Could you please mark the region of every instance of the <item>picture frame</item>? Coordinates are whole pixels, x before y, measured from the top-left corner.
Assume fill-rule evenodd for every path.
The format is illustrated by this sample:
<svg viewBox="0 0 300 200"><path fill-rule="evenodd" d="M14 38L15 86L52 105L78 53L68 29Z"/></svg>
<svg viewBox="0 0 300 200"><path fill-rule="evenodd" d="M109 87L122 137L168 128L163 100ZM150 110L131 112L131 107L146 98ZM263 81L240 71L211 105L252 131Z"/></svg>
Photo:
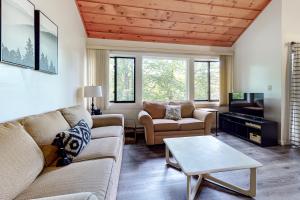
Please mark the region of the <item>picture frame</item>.
<svg viewBox="0 0 300 200"><path fill-rule="evenodd" d="M29 68L34 69L35 67L35 23L34 19L35 11L35 6L30 1L26 0L0 0L1 24L0 28L1 32L0 36L1 44L0 59L2 63L8 64L25 68Z"/></svg>
<svg viewBox="0 0 300 200"><path fill-rule="evenodd" d="M35 13L35 37L36 41L35 46L35 70L38 70L45 73L52 74L58 74L58 26L52 21L42 12L40 10L36 10Z"/></svg>

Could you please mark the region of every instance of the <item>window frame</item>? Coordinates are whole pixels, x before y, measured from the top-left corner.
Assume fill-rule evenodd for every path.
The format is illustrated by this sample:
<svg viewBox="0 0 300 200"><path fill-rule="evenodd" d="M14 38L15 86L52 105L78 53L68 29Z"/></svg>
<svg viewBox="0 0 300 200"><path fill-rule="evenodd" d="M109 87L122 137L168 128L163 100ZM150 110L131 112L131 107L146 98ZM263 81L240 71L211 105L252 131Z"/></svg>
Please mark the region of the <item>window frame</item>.
<svg viewBox="0 0 300 200"><path fill-rule="evenodd" d="M208 83L207 81L208 87L208 93L207 95L208 99L202 100L198 100L194 98L194 102L218 102L221 100L219 99L211 99L211 63L220 63L220 61L212 60L194 60L194 69L195 67L195 63L207 63L208 71ZM192 83L195 84L195 83L196 82ZM194 77L195 79L195 74ZM194 92L195 94L195 91Z"/></svg>
<svg viewBox="0 0 300 200"><path fill-rule="evenodd" d="M114 59L114 92L113 90L114 96L114 100L111 100L108 102L113 103L135 103L136 101L136 57L132 56L110 56L110 59ZM126 59L132 59L134 60L134 64L133 68L134 72L133 83L134 84L133 87L134 97L132 101L118 101L117 98L117 83L118 85L117 78L117 59L123 59L121 58Z"/></svg>

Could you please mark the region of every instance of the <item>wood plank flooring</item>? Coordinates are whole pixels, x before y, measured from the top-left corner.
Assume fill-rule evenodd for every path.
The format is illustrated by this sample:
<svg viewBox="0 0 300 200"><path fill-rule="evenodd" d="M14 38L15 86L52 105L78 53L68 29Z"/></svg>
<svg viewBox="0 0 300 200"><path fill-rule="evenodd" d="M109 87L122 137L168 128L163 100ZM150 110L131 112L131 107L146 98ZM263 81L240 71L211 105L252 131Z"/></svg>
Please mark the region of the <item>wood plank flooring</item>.
<svg viewBox="0 0 300 200"><path fill-rule="evenodd" d="M117 200L184 200L186 193L186 180L184 175L179 171L165 165L164 152L164 145L160 145L148 147L144 143L141 136L137 145L125 145L124 153L118 192ZM265 165L257 170L257 195L254 199L261 200L296 200L300 199L300 150L287 147L276 147L262 148L222 132L217 138L255 159ZM200 188L196 199L207 200L225 200L252 199L237 194L228 190L215 186L205 181ZM216 177L222 178L233 183L244 187L248 187L249 173L247 170L240 170L240 171L221 173L216 174Z"/></svg>

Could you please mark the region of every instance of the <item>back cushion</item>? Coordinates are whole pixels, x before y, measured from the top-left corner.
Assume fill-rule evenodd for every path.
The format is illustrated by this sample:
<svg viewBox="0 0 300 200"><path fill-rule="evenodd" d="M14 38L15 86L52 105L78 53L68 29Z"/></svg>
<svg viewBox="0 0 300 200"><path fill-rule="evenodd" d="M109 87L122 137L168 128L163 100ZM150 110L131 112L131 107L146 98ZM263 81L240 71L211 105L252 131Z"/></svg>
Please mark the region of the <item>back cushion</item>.
<svg viewBox="0 0 300 200"><path fill-rule="evenodd" d="M144 103L143 101L143 110L144 110L149 113L152 118L155 119L163 119L165 117L166 109L165 104L161 103L149 102L145 101Z"/></svg>
<svg viewBox="0 0 300 200"><path fill-rule="evenodd" d="M26 117L22 122L26 130L33 138L40 147L41 148L45 158L46 164L47 166L51 164L55 159L56 161L57 155L56 153L57 149L53 146L51 145L53 141L58 133L69 129L71 127L70 126L59 111L55 111L43 114L34 116Z"/></svg>
<svg viewBox="0 0 300 200"><path fill-rule="evenodd" d="M14 199L17 195L27 188L37 177L42 170L44 165L44 160L43 155L39 147L21 125L17 123L7 123L5 124L0 124L0 172L1 176L0 181L0 199L6 200L10 199Z"/></svg>
<svg viewBox="0 0 300 200"><path fill-rule="evenodd" d="M93 126L93 122L92 118L90 114L83 106L80 105L72 107L63 109L62 108L61 112L66 120L72 128L73 127L79 122L79 121L83 119L89 126L91 129Z"/></svg>
<svg viewBox="0 0 300 200"><path fill-rule="evenodd" d="M181 117L184 118L191 118L193 117L193 113L195 109L194 103L191 101L184 101L182 102L171 102L168 104L173 105L181 105Z"/></svg>

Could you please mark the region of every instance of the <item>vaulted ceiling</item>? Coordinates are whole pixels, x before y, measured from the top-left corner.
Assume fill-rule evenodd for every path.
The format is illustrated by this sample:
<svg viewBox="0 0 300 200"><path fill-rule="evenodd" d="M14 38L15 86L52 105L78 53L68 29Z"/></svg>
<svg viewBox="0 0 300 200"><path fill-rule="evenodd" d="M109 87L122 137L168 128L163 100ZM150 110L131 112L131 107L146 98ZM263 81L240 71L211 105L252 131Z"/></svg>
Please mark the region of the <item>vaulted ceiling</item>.
<svg viewBox="0 0 300 200"><path fill-rule="evenodd" d="M239 37L268 4L272 0L76 0L82 18L89 38L93 38L126 40L171 43L201 45L219 46L228 47L232 46Z"/></svg>

